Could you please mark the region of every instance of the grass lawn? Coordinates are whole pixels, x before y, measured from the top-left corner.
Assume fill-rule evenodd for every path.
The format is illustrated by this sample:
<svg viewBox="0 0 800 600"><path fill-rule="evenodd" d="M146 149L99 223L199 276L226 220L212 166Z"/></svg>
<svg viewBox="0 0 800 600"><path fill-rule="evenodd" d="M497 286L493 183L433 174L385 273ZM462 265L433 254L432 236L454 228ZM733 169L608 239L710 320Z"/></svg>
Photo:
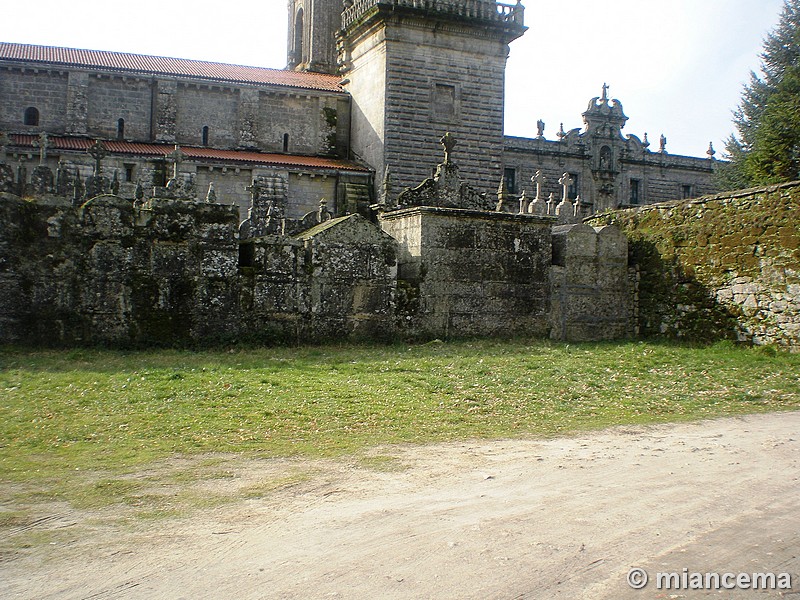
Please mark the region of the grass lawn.
<svg viewBox="0 0 800 600"><path fill-rule="evenodd" d="M315 458L358 453L376 445L496 437L549 436L619 424L651 423L800 408L800 356L742 348L724 344L703 348L640 342L565 345L543 341L511 340L380 346L370 345L189 351L28 350L13 348L0 349L0 491L10 502L25 503L34 498L90 506L126 502L142 483L129 477L159 462L223 453L252 458L298 456ZM172 473L178 483L192 473Z"/></svg>

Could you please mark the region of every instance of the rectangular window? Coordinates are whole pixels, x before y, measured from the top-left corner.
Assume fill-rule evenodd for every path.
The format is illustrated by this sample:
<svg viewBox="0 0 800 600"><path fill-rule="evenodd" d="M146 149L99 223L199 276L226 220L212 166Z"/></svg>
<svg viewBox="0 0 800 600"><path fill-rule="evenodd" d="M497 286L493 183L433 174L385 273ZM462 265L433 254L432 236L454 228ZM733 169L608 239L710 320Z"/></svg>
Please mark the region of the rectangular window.
<svg viewBox="0 0 800 600"><path fill-rule="evenodd" d="M684 199L688 199L693 197L693 193L692 186L688 184L684 184L683 186L682 184L682 198Z"/></svg>
<svg viewBox="0 0 800 600"><path fill-rule="evenodd" d="M133 180L134 166L133 164L124 164L125 174L125 181L128 182L132 182Z"/></svg>
<svg viewBox="0 0 800 600"><path fill-rule="evenodd" d="M435 83L432 92L432 117L438 121L453 121L457 115L457 90L455 85L439 83Z"/></svg>
<svg viewBox="0 0 800 600"><path fill-rule="evenodd" d="M636 179L630 179L630 190L629 203L634 205L640 203L640 180Z"/></svg>
<svg viewBox="0 0 800 600"><path fill-rule="evenodd" d="M517 193L516 182L516 170L513 168L504 168L504 175L505 188L508 193L515 194Z"/></svg>
<svg viewBox="0 0 800 600"><path fill-rule="evenodd" d="M569 175L572 181L568 188L568 195L569 199L574 200L578 197L579 193L579 178L578 174L574 173L570 173Z"/></svg>

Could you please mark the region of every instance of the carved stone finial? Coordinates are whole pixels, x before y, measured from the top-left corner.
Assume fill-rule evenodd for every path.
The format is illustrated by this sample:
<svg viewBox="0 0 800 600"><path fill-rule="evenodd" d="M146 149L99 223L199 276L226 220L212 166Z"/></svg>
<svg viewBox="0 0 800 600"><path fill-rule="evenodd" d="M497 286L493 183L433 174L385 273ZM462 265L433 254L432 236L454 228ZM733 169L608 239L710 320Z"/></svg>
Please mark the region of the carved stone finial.
<svg viewBox="0 0 800 600"><path fill-rule="evenodd" d="M88 152L93 159L95 160L94 173L95 176L99 176L101 169L101 160L107 156L107 151L101 140L96 140L94 144L88 149Z"/></svg>
<svg viewBox="0 0 800 600"><path fill-rule="evenodd" d="M498 201L495 208L496 212L504 212L506 203L508 196L505 177L501 177L497 192Z"/></svg>
<svg viewBox="0 0 800 600"><path fill-rule="evenodd" d="M173 162L173 174L172 179L177 180L180 163L184 160L185 154L181 151L180 147L176 144L173 151L166 157Z"/></svg>
<svg viewBox="0 0 800 600"><path fill-rule="evenodd" d="M707 151L706 153L708 156L709 160L714 160L714 157L716 153L715 149L713 147L713 142L709 142L709 146Z"/></svg>
<svg viewBox="0 0 800 600"><path fill-rule="evenodd" d="M318 224L332 219L332 213L328 210L327 205L327 201L325 198L321 198L319 202L318 217Z"/></svg>
<svg viewBox="0 0 800 600"><path fill-rule="evenodd" d="M540 118L537 122L537 137L539 138L543 138L544 136L545 122L541 119Z"/></svg>
<svg viewBox="0 0 800 600"><path fill-rule="evenodd" d="M447 164L451 163L451 156L453 149L457 143L456 139L450 132L446 132L444 136L440 140L440 142L444 148L444 163Z"/></svg>
<svg viewBox="0 0 800 600"><path fill-rule="evenodd" d="M208 203L216 203L217 199L213 181L209 183L209 185L205 201Z"/></svg>
<svg viewBox="0 0 800 600"><path fill-rule="evenodd" d="M662 153L666 153L666 149L667 139L663 134L660 137L660 152Z"/></svg>
<svg viewBox="0 0 800 600"><path fill-rule="evenodd" d="M39 164L40 166L44 165L47 155L47 149L49 145L49 140L48 136L46 132L41 132L38 137L38 139L33 142L34 146L39 148Z"/></svg>
<svg viewBox="0 0 800 600"><path fill-rule="evenodd" d="M642 144L645 149L649 148L650 144L649 140L648 139L648 135L646 131L644 134L643 144Z"/></svg>
<svg viewBox="0 0 800 600"><path fill-rule="evenodd" d="M524 188L519 198L519 211L518 209L519 214L524 214L528 212L529 205L529 201L527 197Z"/></svg>
<svg viewBox="0 0 800 600"><path fill-rule="evenodd" d="M559 131L557 133L557 137L562 141L563 141L567 134L564 130L563 122L562 124L561 122Z"/></svg>
<svg viewBox="0 0 800 600"><path fill-rule="evenodd" d="M535 199L538 200L541 198L541 187L546 183L547 179L541 170L537 170L535 174L531 178L531 183L535 186L536 194Z"/></svg>
<svg viewBox="0 0 800 600"><path fill-rule="evenodd" d="M605 103L609 102L608 101L608 91L610 87L607 83L604 83L602 87L602 94L601 101Z"/></svg>
<svg viewBox="0 0 800 600"><path fill-rule="evenodd" d="M382 183L380 196L379 201L380 206L386 206L390 203L392 185L391 178L391 171L388 164L385 169Z"/></svg>
<svg viewBox="0 0 800 600"><path fill-rule="evenodd" d="M559 178L558 182L562 187L562 201L566 201L568 197L569 191L569 187L574 183L574 179L570 175L569 173L564 173L561 178Z"/></svg>

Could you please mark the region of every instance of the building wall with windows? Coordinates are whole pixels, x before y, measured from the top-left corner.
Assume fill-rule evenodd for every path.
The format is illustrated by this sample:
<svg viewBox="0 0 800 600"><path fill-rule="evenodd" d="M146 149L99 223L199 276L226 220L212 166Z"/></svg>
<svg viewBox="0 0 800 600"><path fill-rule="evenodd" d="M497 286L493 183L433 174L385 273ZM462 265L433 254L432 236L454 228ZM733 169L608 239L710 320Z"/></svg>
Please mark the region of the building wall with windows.
<svg viewBox="0 0 800 600"><path fill-rule="evenodd" d="M552 193L555 202L560 201L563 192L560 180L565 173L569 175L568 198L574 202L580 196L583 215L591 214L621 207L641 205L680 199L692 198L716 192L714 151L711 147L706 158L673 155L668 152L665 139L660 140L658 150L652 151L647 137L643 141L634 135L623 135L621 130L627 120L619 100L608 98L604 86L603 95L592 99L583 115L585 128L558 132L556 141L544 137L544 124L540 122L538 136L534 138L505 137L503 160L506 191L517 196L525 190L527 198L532 199L537 191L532 179L540 171L540 194L546 201Z"/></svg>

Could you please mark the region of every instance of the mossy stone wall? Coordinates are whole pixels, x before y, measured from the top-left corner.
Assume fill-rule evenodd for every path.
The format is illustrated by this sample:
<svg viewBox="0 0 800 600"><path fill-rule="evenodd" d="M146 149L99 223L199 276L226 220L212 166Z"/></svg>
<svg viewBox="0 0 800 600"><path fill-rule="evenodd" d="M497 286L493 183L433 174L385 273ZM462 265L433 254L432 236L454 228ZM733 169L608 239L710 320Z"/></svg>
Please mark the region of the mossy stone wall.
<svg viewBox="0 0 800 600"><path fill-rule="evenodd" d="M800 182L786 184L602 214L591 219L592 224L617 224L628 236L630 265L638 271L638 326L641 334L706 341L724 338L800 350Z"/></svg>

